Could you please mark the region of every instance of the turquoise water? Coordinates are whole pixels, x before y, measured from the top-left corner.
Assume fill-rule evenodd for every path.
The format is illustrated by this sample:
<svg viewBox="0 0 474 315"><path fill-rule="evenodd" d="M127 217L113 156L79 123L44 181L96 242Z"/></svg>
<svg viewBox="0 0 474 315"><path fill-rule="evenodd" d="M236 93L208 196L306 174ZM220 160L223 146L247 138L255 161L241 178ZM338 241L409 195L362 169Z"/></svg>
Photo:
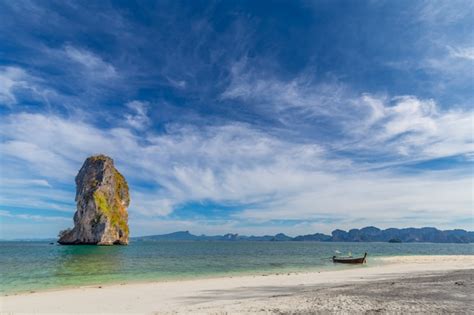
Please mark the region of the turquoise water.
<svg viewBox="0 0 474 315"><path fill-rule="evenodd" d="M369 265L376 263L375 257L399 255L423 255L474 254L473 244L433 244L421 243L401 244L379 243L330 243L308 242L223 242L147 241L145 242L133 242L128 246L67 246L51 245L47 242L0 242L0 290L2 294L17 292L73 286L142 281L154 281L231 275L273 273L308 270L318 270L340 268L349 268L345 266L335 265L329 259L337 250L344 254L351 251L354 256L369 252Z"/></svg>

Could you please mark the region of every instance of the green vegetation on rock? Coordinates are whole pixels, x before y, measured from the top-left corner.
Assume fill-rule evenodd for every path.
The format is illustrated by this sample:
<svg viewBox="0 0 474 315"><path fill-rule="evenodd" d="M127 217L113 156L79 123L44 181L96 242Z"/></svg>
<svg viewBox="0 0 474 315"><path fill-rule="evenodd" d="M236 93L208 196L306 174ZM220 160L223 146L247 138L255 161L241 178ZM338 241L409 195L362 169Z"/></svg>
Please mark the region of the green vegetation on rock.
<svg viewBox="0 0 474 315"><path fill-rule="evenodd" d="M127 213L125 207L121 203L120 192L117 188L118 184L116 184L115 195L112 204L109 204L105 195L101 190L94 191L94 200L98 208L109 220L111 226L119 228L124 234L124 235L128 236L129 232L127 221ZM122 175L123 182L126 186L126 183Z"/></svg>
<svg viewBox="0 0 474 315"><path fill-rule="evenodd" d="M129 194L129 189L128 184L125 179L123 175L118 171L115 168L114 172L115 186L115 198L118 200L123 200L127 205L130 201Z"/></svg>

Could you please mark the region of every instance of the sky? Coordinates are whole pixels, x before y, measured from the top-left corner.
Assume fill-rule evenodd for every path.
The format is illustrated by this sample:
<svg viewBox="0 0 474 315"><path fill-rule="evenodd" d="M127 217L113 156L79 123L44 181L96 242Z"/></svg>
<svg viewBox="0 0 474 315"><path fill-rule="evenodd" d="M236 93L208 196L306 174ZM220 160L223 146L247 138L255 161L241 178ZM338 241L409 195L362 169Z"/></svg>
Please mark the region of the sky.
<svg viewBox="0 0 474 315"><path fill-rule="evenodd" d="M261 235L281 232L297 235L374 225L381 228L434 226L443 229L463 228L473 231L474 119L474 1L267 1L0 1L0 239L55 237L59 230L73 226L75 187L74 178L87 156L103 153L110 156L130 184L129 222L132 236L166 233L181 230L209 234L235 233Z"/></svg>

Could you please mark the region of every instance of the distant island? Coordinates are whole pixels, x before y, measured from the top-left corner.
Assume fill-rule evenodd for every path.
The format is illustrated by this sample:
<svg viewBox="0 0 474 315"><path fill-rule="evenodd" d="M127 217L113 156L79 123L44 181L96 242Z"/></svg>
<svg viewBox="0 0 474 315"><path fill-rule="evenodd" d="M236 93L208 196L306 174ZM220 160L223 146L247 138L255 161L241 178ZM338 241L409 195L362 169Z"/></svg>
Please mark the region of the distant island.
<svg viewBox="0 0 474 315"><path fill-rule="evenodd" d="M319 233L291 237L281 233L275 235L253 236L247 236L236 234L230 234L209 236L205 235L196 235L192 234L188 231L182 231L160 235L154 235L138 237L134 237L133 240L138 241L150 240L161 241L265 241L305 241L328 242L379 242L402 243L427 242L434 243L474 243L474 232L460 229L450 230L440 230L432 227L414 228L406 228L400 229L396 228L380 229L376 227L370 226L359 229L352 229L347 232L339 229L334 230L330 235Z"/></svg>

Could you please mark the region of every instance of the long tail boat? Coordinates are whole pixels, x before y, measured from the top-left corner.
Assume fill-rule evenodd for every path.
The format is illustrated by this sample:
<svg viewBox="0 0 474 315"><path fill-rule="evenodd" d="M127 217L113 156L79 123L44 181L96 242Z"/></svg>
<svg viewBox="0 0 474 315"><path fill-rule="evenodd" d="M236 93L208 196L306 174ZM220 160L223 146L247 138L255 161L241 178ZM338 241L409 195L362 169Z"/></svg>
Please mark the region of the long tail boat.
<svg viewBox="0 0 474 315"><path fill-rule="evenodd" d="M332 259L334 263L356 264L362 264L366 262L367 253L365 253L363 257L356 258L350 257L339 257L333 256Z"/></svg>

